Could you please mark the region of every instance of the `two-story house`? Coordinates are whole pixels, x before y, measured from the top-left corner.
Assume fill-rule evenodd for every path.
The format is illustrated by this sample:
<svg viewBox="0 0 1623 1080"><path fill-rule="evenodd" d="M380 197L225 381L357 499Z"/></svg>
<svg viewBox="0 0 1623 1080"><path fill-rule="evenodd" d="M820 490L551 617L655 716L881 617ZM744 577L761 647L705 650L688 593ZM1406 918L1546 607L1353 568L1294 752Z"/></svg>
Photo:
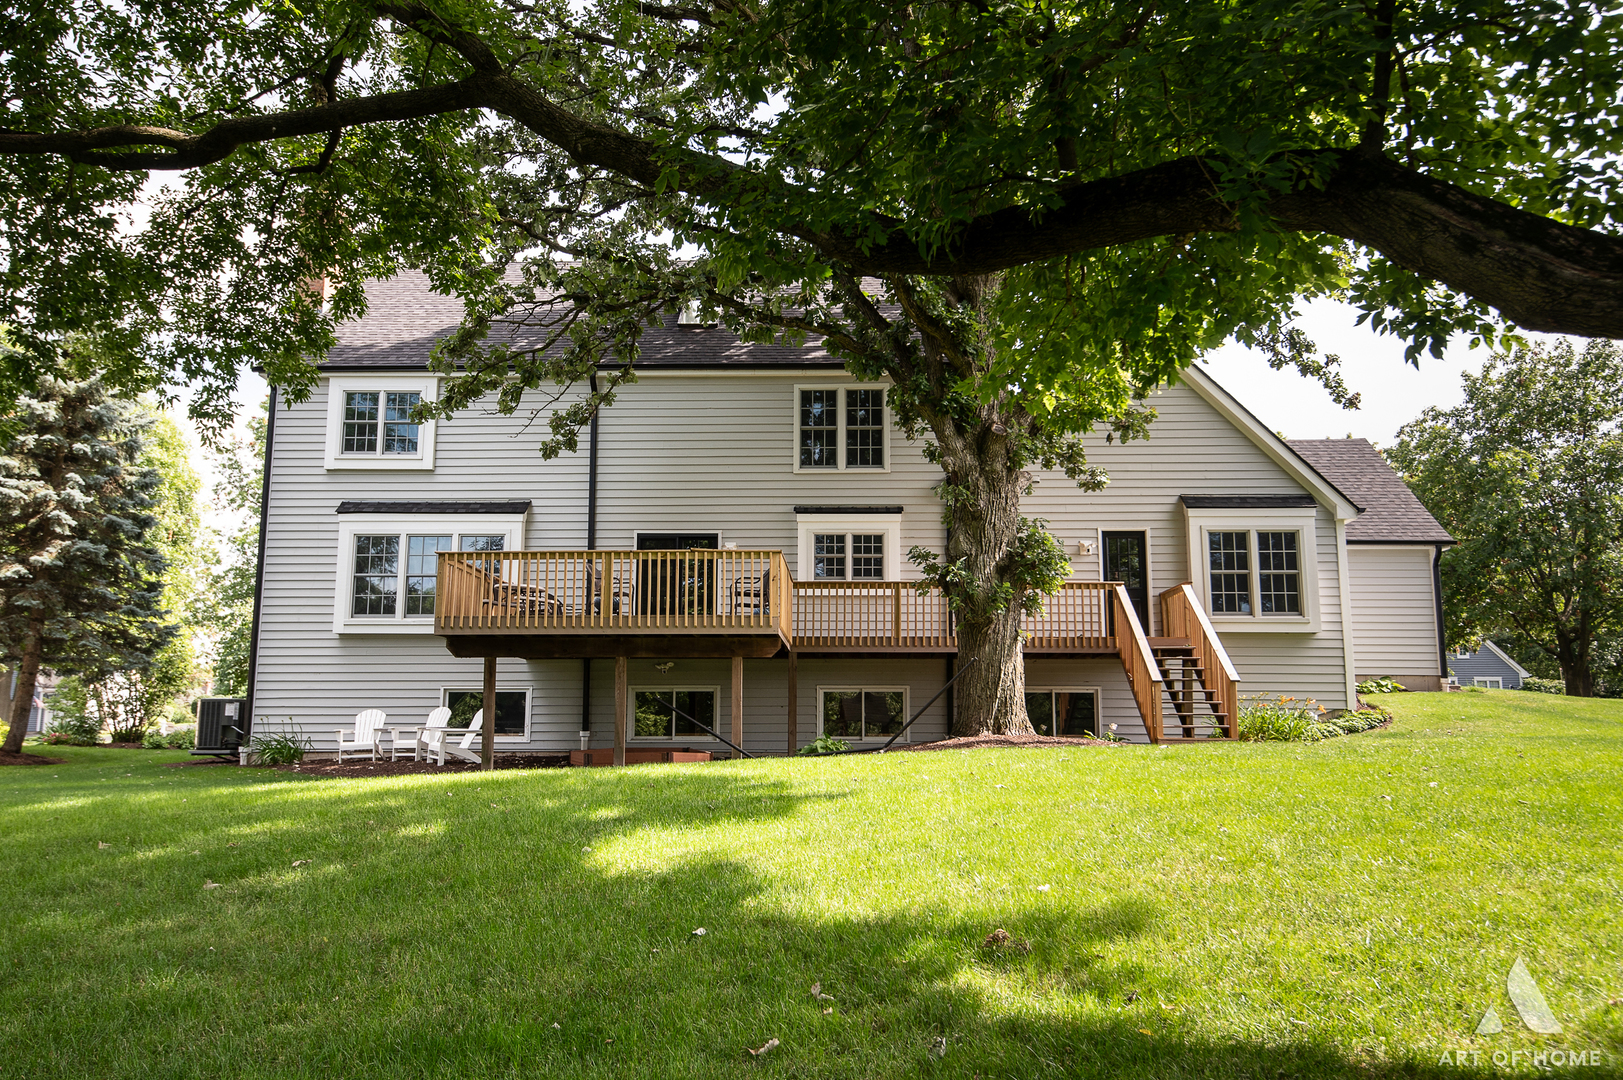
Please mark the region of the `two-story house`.
<svg viewBox="0 0 1623 1080"><path fill-rule="evenodd" d="M574 453L547 462L536 452L538 416L472 409L447 421L411 424L411 406L440 388L426 364L434 341L459 323L461 305L411 274L370 285L367 317L343 328L312 396L296 405L274 404L265 495L263 559L250 690L255 733L302 732L319 752L363 709L385 709L392 722L416 723L445 704L465 720L479 704L487 658L496 658L496 750L554 751L616 745L724 749L695 720L757 754L785 753L825 733L871 746L935 698L905 738L929 741L948 732L956 642L943 598L911 588L910 546L943 547L938 469L891 422L884 383L858 383L822 348L745 345L721 329L670 323L645 335L636 383L624 387ZM1113 478L1104 492L1084 494L1060 474L1041 474L1024 512L1044 519L1071 557L1072 578L1027 625L1028 706L1039 729L1056 736L1110 731L1132 741L1208 736L1233 724L1237 695L1284 694L1350 708L1362 650L1386 648L1382 622L1361 621L1348 543L1362 513L1343 476L1328 477L1312 447L1283 442L1197 367L1156 395L1150 439L1124 444L1089 438L1089 458ZM1431 627L1404 639L1406 673L1442 675L1432 576L1404 575L1381 603ZM1382 536L1392 546L1446 537L1429 517L1411 507ZM1356 465L1399 483L1376 454Z"/></svg>

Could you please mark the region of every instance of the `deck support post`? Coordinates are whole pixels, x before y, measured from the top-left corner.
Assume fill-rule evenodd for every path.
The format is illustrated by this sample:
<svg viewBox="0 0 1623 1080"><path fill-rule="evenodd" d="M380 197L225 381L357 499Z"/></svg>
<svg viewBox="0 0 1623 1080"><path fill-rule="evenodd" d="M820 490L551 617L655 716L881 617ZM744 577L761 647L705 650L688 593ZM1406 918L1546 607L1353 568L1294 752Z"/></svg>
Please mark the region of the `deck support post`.
<svg viewBox="0 0 1623 1080"><path fill-rule="evenodd" d="M798 751L798 654L796 650L790 649L788 657L787 684L787 755L794 756Z"/></svg>
<svg viewBox="0 0 1623 1080"><path fill-rule="evenodd" d="M735 654L732 658L731 717L731 736L733 743L741 747L744 741L743 730L743 656Z"/></svg>
<svg viewBox="0 0 1623 1080"><path fill-rule="evenodd" d="M624 655L615 658L615 705L613 762L615 766L624 766L626 762L626 745L628 702L628 660Z"/></svg>
<svg viewBox="0 0 1623 1080"><path fill-rule="evenodd" d="M481 767L484 771L492 771L494 767L494 752L497 662L497 657L493 655L484 658L484 670L482 704Z"/></svg>

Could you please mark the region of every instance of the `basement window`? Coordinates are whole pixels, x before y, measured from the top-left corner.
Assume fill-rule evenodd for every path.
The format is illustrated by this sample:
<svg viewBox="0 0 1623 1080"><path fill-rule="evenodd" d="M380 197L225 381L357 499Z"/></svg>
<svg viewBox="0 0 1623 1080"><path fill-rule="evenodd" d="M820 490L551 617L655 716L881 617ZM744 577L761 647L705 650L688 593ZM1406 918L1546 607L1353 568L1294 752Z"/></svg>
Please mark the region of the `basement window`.
<svg viewBox="0 0 1623 1080"><path fill-rule="evenodd" d="M886 739L902 730L907 718L906 702L907 692L905 688L837 688L820 688L820 734L847 741Z"/></svg>

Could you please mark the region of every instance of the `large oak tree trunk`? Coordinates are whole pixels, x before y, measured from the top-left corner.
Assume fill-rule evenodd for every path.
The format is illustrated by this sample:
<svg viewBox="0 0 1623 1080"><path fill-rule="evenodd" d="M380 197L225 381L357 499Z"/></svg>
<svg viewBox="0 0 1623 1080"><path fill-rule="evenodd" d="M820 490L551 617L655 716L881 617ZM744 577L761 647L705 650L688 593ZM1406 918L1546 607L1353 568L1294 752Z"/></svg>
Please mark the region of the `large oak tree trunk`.
<svg viewBox="0 0 1623 1080"><path fill-rule="evenodd" d="M43 651L43 624L31 623L29 636L17 672L17 684L12 698L8 732L2 750L11 753L20 753L30 717Z"/></svg>
<svg viewBox="0 0 1623 1080"><path fill-rule="evenodd" d="M1018 592L998 598L1001 591L1009 585L1007 559L1019 535L1020 497L1028 478L1010 463L1008 441L987 427L975 433L937 430L949 483L958 493L949 499L950 532L946 554L948 564L963 560L967 579L953 589L959 602L956 623L960 668L974 660L955 686L953 732L955 736L986 734L1033 734L1026 710L1021 612Z"/></svg>

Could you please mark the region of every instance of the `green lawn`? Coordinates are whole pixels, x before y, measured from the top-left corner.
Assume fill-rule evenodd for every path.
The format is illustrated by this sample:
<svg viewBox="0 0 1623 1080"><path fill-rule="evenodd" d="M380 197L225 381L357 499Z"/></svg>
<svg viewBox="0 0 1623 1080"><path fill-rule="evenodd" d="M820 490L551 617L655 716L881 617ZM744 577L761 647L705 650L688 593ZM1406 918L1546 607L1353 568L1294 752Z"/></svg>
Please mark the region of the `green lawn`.
<svg viewBox="0 0 1623 1080"><path fill-rule="evenodd" d="M1312 745L1258 744L920 754L340 781L237 768L164 768L179 752L66 749L64 766L0 769L0 902L8 929L0 953L0 1076L24 1077L790 1076L1468 1076L1534 1072L1531 1051L1585 1052L1584 1077L1623 1073L1623 703L1508 692L1395 696L1392 728ZM1524 1028L1505 991L1506 972L1521 955L1565 1030L1541 1037ZM1505 1022L1501 1035L1472 1034L1489 1005ZM1031 951L981 948L1002 927ZM1476 1067L1439 1063L1457 1050L1480 1051ZM759 1061L744 1049L781 1041Z"/></svg>

